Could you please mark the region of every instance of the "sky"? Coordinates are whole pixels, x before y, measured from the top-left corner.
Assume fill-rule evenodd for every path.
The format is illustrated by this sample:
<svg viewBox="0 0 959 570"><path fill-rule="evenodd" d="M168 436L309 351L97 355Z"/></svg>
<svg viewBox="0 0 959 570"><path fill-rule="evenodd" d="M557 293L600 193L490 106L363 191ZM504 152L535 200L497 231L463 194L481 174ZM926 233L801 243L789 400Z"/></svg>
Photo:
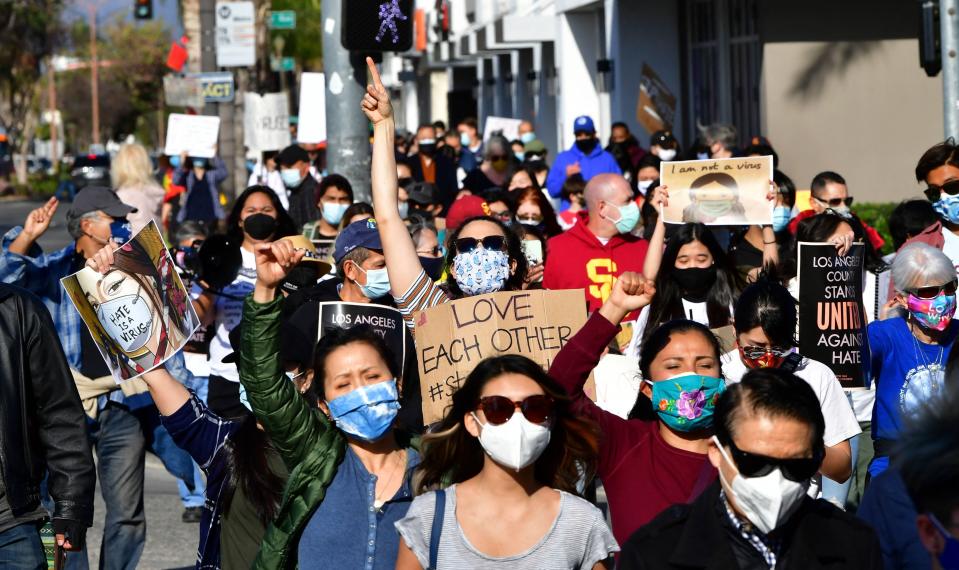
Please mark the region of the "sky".
<svg viewBox="0 0 959 570"><path fill-rule="evenodd" d="M102 23L113 18L117 14L126 14L127 19L132 20L134 0L71 0L67 0L67 7L64 13L64 20L71 21L81 18L86 18L86 2L93 1L98 5L98 21ZM153 0L154 19L163 21L172 32L171 37L179 37L182 33L182 28L179 19L178 8L179 0Z"/></svg>

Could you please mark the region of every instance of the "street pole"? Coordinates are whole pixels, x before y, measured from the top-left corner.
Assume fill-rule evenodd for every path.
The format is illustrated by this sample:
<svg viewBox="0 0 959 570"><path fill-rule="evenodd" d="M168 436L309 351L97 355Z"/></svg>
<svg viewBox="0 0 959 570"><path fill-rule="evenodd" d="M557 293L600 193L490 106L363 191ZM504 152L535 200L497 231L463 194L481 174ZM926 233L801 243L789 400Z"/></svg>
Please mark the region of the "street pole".
<svg viewBox="0 0 959 570"><path fill-rule="evenodd" d="M215 16L216 0L200 0L200 48L201 52L200 61L200 71L205 72L209 72L216 71L215 28ZM203 109L203 115L216 115L217 111L214 105L207 103Z"/></svg>
<svg viewBox="0 0 959 570"><path fill-rule="evenodd" d="M56 91L55 80L55 71L53 65L53 58L51 57L48 64L48 100L50 115L50 123L51 127L50 134L50 160L55 173L59 173L58 132Z"/></svg>
<svg viewBox="0 0 959 570"><path fill-rule="evenodd" d="M97 35L96 31L97 19L97 6L94 2L88 5L89 12L90 46L91 58L90 62L91 76L91 120L92 124L91 131L91 145L99 145L100 141L99 109L98 90L98 74Z"/></svg>
<svg viewBox="0 0 959 570"><path fill-rule="evenodd" d="M340 40L340 29L343 0L322 0L322 13L325 17L337 21L337 26L324 26L323 43L323 64L326 77L327 171L345 176L353 186L356 201L371 202L370 185L370 149L368 123L359 106L366 91L367 75L365 64L359 66L359 57L351 58L351 53L342 47Z"/></svg>
<svg viewBox="0 0 959 570"><path fill-rule="evenodd" d="M943 112L945 137L959 139L959 56L959 12L957 8L957 0L940 0L940 37L943 78Z"/></svg>

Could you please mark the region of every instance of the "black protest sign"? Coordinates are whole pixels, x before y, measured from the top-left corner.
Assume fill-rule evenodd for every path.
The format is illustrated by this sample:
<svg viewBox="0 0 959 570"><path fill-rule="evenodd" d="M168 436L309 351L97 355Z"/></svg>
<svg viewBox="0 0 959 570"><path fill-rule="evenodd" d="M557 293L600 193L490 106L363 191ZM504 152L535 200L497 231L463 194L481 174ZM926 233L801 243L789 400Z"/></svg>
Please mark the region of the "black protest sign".
<svg viewBox="0 0 959 570"><path fill-rule="evenodd" d="M350 328L363 325L368 326L378 335L382 337L394 356L396 365L401 374L404 369L406 350L406 336L405 325L401 313L397 310L387 306L365 303L326 302L319 304L319 315L318 340L328 331L333 328Z"/></svg>
<svg viewBox="0 0 959 570"><path fill-rule="evenodd" d="M866 340L865 325L865 313L862 301L864 244L853 244L846 256L839 256L833 244L800 242L798 246L799 316L799 350L804 356L822 362L832 369L844 388L864 387L862 355Z"/></svg>

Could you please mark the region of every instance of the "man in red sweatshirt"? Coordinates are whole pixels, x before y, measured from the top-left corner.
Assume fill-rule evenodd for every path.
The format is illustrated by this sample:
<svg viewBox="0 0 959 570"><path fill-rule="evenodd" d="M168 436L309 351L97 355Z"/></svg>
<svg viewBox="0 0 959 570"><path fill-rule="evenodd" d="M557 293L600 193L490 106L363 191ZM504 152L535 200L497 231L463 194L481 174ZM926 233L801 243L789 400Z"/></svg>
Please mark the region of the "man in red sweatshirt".
<svg viewBox="0 0 959 570"><path fill-rule="evenodd" d="M627 181L619 174L602 174L591 178L585 189L584 196L589 215L587 222L574 225L570 230L549 240L543 283L544 289L584 289L589 312L595 312L609 296L616 277L626 271L641 272L648 247L648 242L631 234L639 219L639 208L632 198L632 191Z"/></svg>

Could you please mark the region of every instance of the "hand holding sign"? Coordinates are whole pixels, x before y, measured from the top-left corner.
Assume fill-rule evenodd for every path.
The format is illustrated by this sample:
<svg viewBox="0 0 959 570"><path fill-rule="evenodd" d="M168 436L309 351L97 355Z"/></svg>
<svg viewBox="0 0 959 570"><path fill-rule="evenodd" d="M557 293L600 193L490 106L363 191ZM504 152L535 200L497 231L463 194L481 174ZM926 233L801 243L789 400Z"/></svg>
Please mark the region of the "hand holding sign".
<svg viewBox="0 0 959 570"><path fill-rule="evenodd" d="M280 240L270 243L255 244L254 249L255 258L257 269L257 287L264 287L270 289L276 289L291 269L301 261L305 253L303 249L297 250L289 240Z"/></svg>
<svg viewBox="0 0 959 570"><path fill-rule="evenodd" d="M86 261L86 266L102 274L104 274L111 268L115 261L114 254L115 245L107 245L100 250L91 258Z"/></svg>
<svg viewBox="0 0 959 570"><path fill-rule="evenodd" d="M361 104L362 109L374 126L392 117L393 112L389 95L381 80L380 75L372 58L367 57L366 60L371 77L372 84L367 85L367 94L365 95Z"/></svg>

